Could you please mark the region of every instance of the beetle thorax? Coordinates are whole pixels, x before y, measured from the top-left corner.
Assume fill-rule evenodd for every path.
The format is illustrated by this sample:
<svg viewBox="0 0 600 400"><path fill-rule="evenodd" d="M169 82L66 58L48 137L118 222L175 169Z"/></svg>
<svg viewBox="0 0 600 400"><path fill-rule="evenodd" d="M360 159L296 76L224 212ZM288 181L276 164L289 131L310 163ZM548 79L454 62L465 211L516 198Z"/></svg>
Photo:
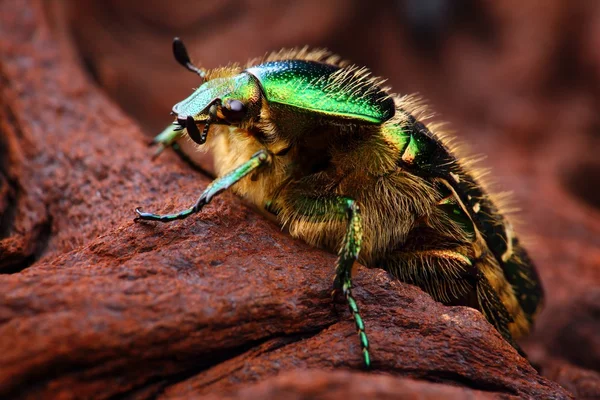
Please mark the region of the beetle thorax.
<svg viewBox="0 0 600 400"><path fill-rule="evenodd" d="M211 128L210 139L207 143L213 151L215 172L220 177L231 171L250 158L258 151L265 148L272 154L278 153L286 145L280 141L267 145L263 143L247 130L232 126L216 125ZM273 156L270 164L263 169L260 174L252 174L242 179L233 187L234 191L261 209L285 179L288 168L285 167L291 162L289 156Z"/></svg>

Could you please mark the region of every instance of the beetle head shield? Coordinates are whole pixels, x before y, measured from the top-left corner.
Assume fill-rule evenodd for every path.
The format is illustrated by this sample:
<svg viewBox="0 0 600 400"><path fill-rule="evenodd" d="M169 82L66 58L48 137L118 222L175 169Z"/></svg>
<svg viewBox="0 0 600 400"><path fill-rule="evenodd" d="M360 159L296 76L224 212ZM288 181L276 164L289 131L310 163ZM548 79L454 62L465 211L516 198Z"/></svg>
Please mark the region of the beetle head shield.
<svg viewBox="0 0 600 400"><path fill-rule="evenodd" d="M193 140L200 144L204 143L210 124L240 125L247 121L258 119L260 114L261 92L258 80L246 72L229 77L222 77L207 81L190 96L173 107L173 112L177 117L177 123L187 129L188 133ZM204 131L200 134L196 125L205 123Z"/></svg>

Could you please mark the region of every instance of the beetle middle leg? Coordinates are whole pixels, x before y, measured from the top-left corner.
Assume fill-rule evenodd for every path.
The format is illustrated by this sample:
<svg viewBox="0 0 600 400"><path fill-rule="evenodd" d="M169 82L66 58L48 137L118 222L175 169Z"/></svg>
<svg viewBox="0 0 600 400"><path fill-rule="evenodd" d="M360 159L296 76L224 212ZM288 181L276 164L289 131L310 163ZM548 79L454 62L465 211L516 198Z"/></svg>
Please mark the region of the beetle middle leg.
<svg viewBox="0 0 600 400"><path fill-rule="evenodd" d="M209 203L214 196L227 189L247 175L265 164L269 162L270 156L266 150L261 150L257 152L246 162L227 174L213 181L202 194L193 206L178 213L161 215L157 214L141 212L139 208L134 211L138 214L134 221L142 220L166 222L187 218L189 216L200 211L205 205Z"/></svg>
<svg viewBox="0 0 600 400"><path fill-rule="evenodd" d="M369 342L357 303L352 293L352 268L359 255L362 242L363 231L362 220L359 207L356 201L350 198L341 196L319 196L307 190L302 190L299 184L296 188L286 191L276 201L280 218L284 221L290 220L290 230L292 234L304 229L313 230L312 223L322 223L326 225L332 222L345 220L346 224L342 242L338 252L335 271L334 289L341 288L355 323L363 355L364 363L368 369L371 365L371 360L369 350Z"/></svg>
<svg viewBox="0 0 600 400"><path fill-rule="evenodd" d="M348 221L347 227L343 242L338 255L338 259L336 263L336 275L335 282L341 284L343 293L345 297L354 320L363 354L365 365L368 369L371 365L369 349L369 342L365 330L364 323L360 315L357 304L351 292L352 284L351 274L353 264L358 258L362 240L362 220L359 208L355 201L347 198L342 198L340 204L340 208L346 212Z"/></svg>

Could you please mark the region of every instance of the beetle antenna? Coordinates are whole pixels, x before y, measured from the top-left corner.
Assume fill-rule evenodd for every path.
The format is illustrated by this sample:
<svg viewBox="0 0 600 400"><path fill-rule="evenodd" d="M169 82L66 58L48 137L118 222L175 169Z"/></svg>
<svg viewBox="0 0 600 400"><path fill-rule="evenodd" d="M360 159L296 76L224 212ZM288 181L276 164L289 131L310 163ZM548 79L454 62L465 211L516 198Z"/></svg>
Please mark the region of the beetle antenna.
<svg viewBox="0 0 600 400"><path fill-rule="evenodd" d="M175 37L173 41L173 53L176 60L183 66L190 71L197 74L204 79L206 75L206 71L194 65L191 60L188 53L186 48L180 38Z"/></svg>

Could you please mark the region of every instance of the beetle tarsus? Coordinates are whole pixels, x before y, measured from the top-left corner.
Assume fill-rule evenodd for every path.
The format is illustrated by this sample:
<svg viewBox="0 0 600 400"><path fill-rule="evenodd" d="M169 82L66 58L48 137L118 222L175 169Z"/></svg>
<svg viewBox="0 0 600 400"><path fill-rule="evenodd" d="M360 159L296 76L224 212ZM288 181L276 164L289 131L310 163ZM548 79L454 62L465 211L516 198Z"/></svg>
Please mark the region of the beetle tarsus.
<svg viewBox="0 0 600 400"><path fill-rule="evenodd" d="M163 215L148 213L141 212L140 208L136 208L137 217L134 218L134 222L138 222L141 220L153 221L162 222L170 222L175 220L184 219L193 214L199 211L206 203L202 204L198 202L193 206L176 214L167 214Z"/></svg>

